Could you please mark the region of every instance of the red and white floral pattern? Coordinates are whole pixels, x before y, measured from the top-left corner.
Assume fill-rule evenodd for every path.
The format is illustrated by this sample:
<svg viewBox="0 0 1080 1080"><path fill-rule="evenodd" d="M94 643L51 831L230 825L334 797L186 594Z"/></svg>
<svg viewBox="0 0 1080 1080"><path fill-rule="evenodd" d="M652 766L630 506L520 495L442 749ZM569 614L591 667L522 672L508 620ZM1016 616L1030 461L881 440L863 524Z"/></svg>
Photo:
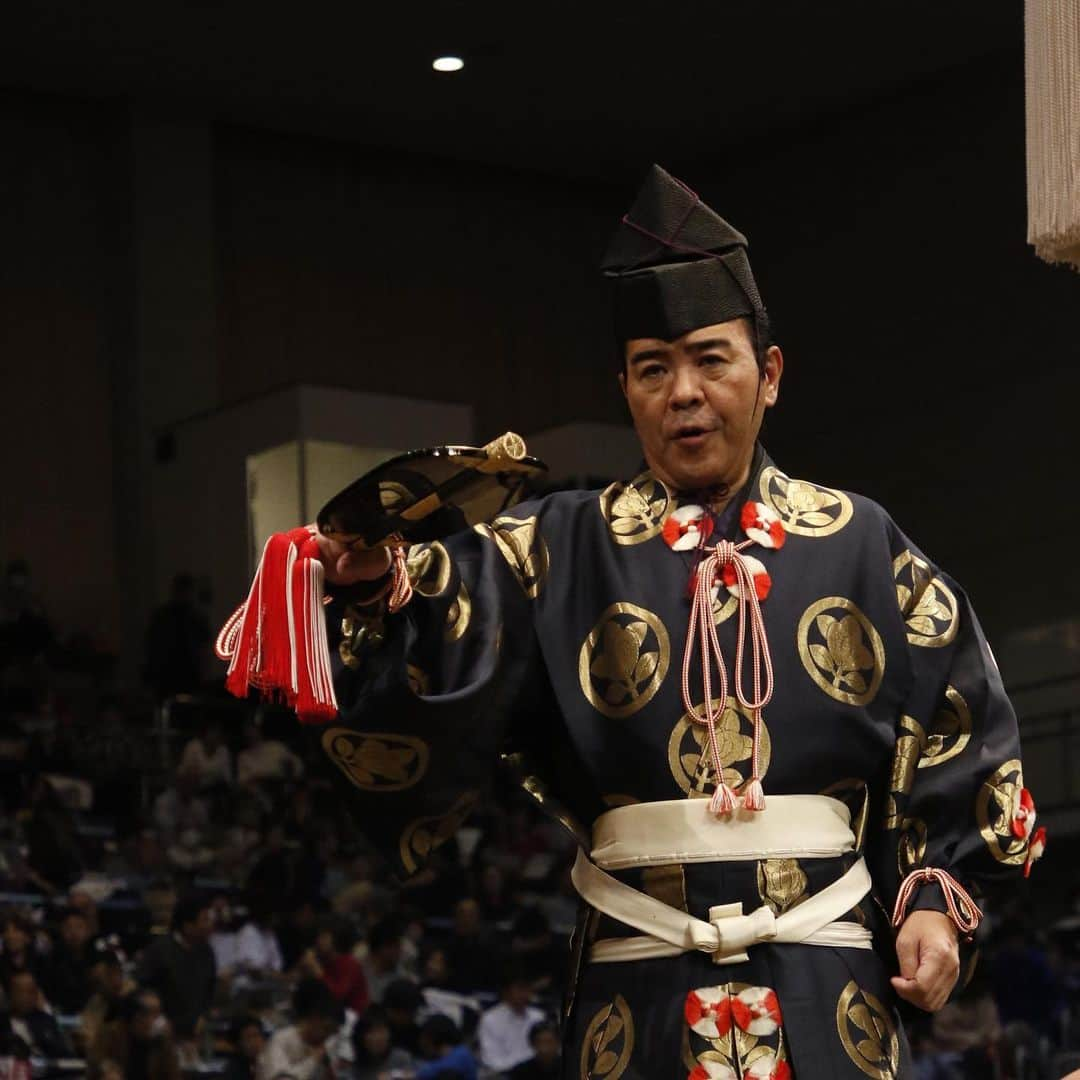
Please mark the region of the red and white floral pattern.
<svg viewBox="0 0 1080 1080"><path fill-rule="evenodd" d="M687 504L676 509L665 521L662 532L665 541L674 551L686 551L694 549L711 535L714 525L712 517L703 507L693 504Z"/></svg>
<svg viewBox="0 0 1080 1080"><path fill-rule="evenodd" d="M688 1075L688 1080L738 1080L738 1076L734 1069L725 1062L709 1059L699 1059L698 1063Z"/></svg>
<svg viewBox="0 0 1080 1080"><path fill-rule="evenodd" d="M1020 788L1016 794L1014 801L1011 825L1011 830L1014 836L1022 840L1028 840L1034 828L1037 815L1033 798L1028 788Z"/></svg>
<svg viewBox="0 0 1080 1080"><path fill-rule="evenodd" d="M732 1002L726 986L690 990L685 1003L685 1018L692 1031L708 1039L720 1038L729 1033L732 1025Z"/></svg>
<svg viewBox="0 0 1080 1080"><path fill-rule="evenodd" d="M774 1052L770 1051L756 1058L754 1062L743 1073L744 1080L791 1080L792 1072L790 1065L786 1060L778 1059Z"/></svg>
<svg viewBox="0 0 1080 1080"><path fill-rule="evenodd" d="M756 1036L769 1036L775 1033L782 1023L780 1008L776 994L770 987L750 987L739 992L732 1002L732 1014L735 1022L741 1030Z"/></svg>
<svg viewBox="0 0 1080 1080"><path fill-rule="evenodd" d="M748 501L742 508L740 522L742 528L747 537L764 547L776 549L783 547L786 539L786 533L780 517L772 508L761 502Z"/></svg>
<svg viewBox="0 0 1080 1080"><path fill-rule="evenodd" d="M762 602L769 594L772 584L771 578L762 562L754 557L743 553L742 558L750 570L757 599ZM721 570L721 579L728 592L742 600L741 589L737 582L737 577L734 565L728 562Z"/></svg>
<svg viewBox="0 0 1080 1080"><path fill-rule="evenodd" d="M1024 867L1024 876L1029 877L1033 865L1043 854L1046 842L1046 828L1041 826L1032 834L1029 844L1028 852Z"/></svg>

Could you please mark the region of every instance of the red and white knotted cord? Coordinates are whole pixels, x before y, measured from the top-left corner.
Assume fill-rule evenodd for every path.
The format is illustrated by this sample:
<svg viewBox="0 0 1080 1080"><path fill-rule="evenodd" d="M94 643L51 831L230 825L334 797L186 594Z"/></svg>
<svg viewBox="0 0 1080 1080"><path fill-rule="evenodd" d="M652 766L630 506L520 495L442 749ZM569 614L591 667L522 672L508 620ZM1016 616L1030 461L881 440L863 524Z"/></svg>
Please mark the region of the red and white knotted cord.
<svg viewBox="0 0 1080 1080"><path fill-rule="evenodd" d="M724 780L716 728L728 698L728 677L712 611L713 593L726 567L733 568L739 599L739 617L733 682L736 699L752 718L753 728L751 765L752 773L743 795L743 805L747 810L760 811L765 805L759 762L762 710L773 694L773 668L763 619L754 580L754 568L740 552L755 541L749 539L736 545L731 540L721 540L712 548L705 548L693 582L692 601L682 667L682 696L687 715L707 728L709 753L716 776L715 790L710 801L710 810L718 814L731 812L737 808L736 794ZM700 642L704 715L700 715L693 702L690 687L690 671L695 644ZM753 695L748 697L743 686L744 657L748 623L752 658ZM718 675L718 705L714 705L712 689L712 668L715 664Z"/></svg>
<svg viewBox="0 0 1080 1080"><path fill-rule="evenodd" d="M961 934L972 935L979 925L983 914L970 895L950 874L939 868L928 867L918 869L909 874L900 885L892 917L892 925L897 928L903 921L915 892L921 885L937 881L943 892L949 916Z"/></svg>

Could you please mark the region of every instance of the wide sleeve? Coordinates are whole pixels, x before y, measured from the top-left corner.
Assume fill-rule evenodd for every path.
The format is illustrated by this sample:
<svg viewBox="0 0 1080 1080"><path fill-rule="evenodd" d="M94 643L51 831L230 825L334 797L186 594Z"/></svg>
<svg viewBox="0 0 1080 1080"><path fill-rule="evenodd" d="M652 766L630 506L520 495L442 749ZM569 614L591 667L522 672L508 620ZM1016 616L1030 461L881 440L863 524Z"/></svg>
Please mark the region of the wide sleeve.
<svg viewBox="0 0 1080 1080"><path fill-rule="evenodd" d="M1033 833L1034 807L1024 786L1017 722L995 661L971 605L961 588L893 527L889 530L893 578L906 649L906 688L895 724L895 749L883 825L875 851L875 879L890 912L904 881L914 870L941 869L976 898L1028 870L1031 851L1041 844L1041 834ZM947 885L935 880L909 886L907 910L930 909L947 912Z"/></svg>
<svg viewBox="0 0 1080 1080"><path fill-rule="evenodd" d="M356 823L402 877L417 871L432 850L455 833L491 782L512 712L529 708L530 687L543 686L531 607L546 567L546 548L535 517L514 514L494 524L409 550L408 567L414 597L404 609L390 616L381 606L336 600L327 611L339 719L316 732L319 742Z"/></svg>

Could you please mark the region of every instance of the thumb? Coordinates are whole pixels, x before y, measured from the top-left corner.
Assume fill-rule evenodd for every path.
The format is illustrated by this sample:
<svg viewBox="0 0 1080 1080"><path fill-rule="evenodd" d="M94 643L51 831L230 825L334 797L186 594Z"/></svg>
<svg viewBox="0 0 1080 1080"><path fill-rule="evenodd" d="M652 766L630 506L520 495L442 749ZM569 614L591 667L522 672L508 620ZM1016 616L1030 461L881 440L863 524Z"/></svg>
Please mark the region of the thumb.
<svg viewBox="0 0 1080 1080"><path fill-rule="evenodd" d="M915 979L919 964L919 940L917 935L904 933L902 929L896 940L896 950L901 976L907 980Z"/></svg>

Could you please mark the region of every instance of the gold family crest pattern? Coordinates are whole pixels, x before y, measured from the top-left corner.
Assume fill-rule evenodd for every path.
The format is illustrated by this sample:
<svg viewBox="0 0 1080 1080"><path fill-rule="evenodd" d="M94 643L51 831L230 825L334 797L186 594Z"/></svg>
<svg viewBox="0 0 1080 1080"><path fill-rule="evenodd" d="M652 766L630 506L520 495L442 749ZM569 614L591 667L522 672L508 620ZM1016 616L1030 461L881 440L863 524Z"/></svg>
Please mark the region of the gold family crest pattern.
<svg viewBox="0 0 1080 1080"><path fill-rule="evenodd" d="M692 720L685 712L676 723L669 738L668 759L672 775L679 787L692 798L710 796L716 784L716 770L711 759L706 726ZM752 721L734 697L728 697L717 724L717 742L724 781L735 791L750 777L752 750ZM767 724L762 720L759 759L762 779L767 773L771 757L771 739ZM697 705L695 711L700 716L704 715L703 705ZM722 702L714 698L713 705L717 709Z"/></svg>
<svg viewBox="0 0 1080 1080"><path fill-rule="evenodd" d="M407 825L399 838L399 857L404 870L410 874L416 871L429 854L453 836L463 823L479 799L478 792L466 792L460 796L445 814L420 817Z"/></svg>
<svg viewBox="0 0 1080 1080"><path fill-rule="evenodd" d="M505 516L497 517L489 524L476 525L475 530L495 543L528 598L535 599L541 592L550 569L549 549L539 529L537 516L524 518Z"/></svg>
<svg viewBox="0 0 1080 1080"><path fill-rule="evenodd" d="M775 915L780 915L807 899L808 879L796 858L770 858L758 861L757 872L757 885L760 898L772 911Z"/></svg>
<svg viewBox="0 0 1080 1080"><path fill-rule="evenodd" d="M373 792L389 792L400 791L414 786L426 773L429 761L429 749L425 741L415 737L393 733L363 733L344 728L336 727L325 730L321 740L324 751L330 759L357 788Z"/></svg>
<svg viewBox="0 0 1080 1080"><path fill-rule="evenodd" d="M959 622L959 606L956 596L940 577L935 575L928 563L909 550L904 550L892 563L898 603L907 628L907 640L914 645L926 647L941 647L950 644L955 638Z"/></svg>
<svg viewBox="0 0 1080 1080"><path fill-rule="evenodd" d="M673 503L671 494L663 483L647 471L626 484L615 482L599 495L600 510L612 539L616 544L626 546L636 545L651 539L660 533Z"/></svg>
<svg viewBox="0 0 1080 1080"><path fill-rule="evenodd" d="M613 1001L599 1010L592 1018L585 1032L580 1058L580 1080L618 1080L627 1069L634 1049L635 1034L634 1022L628 1005L622 995L617 995Z"/></svg>
<svg viewBox="0 0 1080 1080"><path fill-rule="evenodd" d="M1014 836L1011 827L1020 792L1024 785L1021 762L1015 758L1004 763L985 779L976 796L975 812L981 835L994 859L1008 865L1022 864L1026 861L1028 847L1027 840Z"/></svg>
<svg viewBox="0 0 1080 1080"><path fill-rule="evenodd" d="M876 1080L896 1080L900 1061L900 1043L896 1025L889 1011L877 997L850 981L843 990L837 1004L836 1021L838 1033L845 1050L852 1061L864 1074Z"/></svg>
<svg viewBox="0 0 1080 1080"><path fill-rule="evenodd" d="M760 475L759 486L762 501L779 513L786 532L805 537L825 537L837 532L852 519L853 505L848 495L841 491L823 487L806 481L789 478L774 466L767 466Z"/></svg>
<svg viewBox="0 0 1080 1080"><path fill-rule="evenodd" d="M406 567L410 583L416 592L426 597L438 596L447 589L451 573L451 560L446 548L441 543L435 542L430 544L416 545L409 549L406 561Z"/></svg>
<svg viewBox="0 0 1080 1080"><path fill-rule="evenodd" d="M885 667L884 647L879 634L868 618L852 601L842 597L832 596L822 598L809 606L801 618L797 630L797 647L804 666L811 678L824 692L838 701L857 706L866 705L874 699L881 685Z"/></svg>
<svg viewBox="0 0 1080 1080"><path fill-rule="evenodd" d="M579 680L584 697L603 715L613 718L625 718L639 711L653 698L663 681L670 663L670 640L665 625L654 613L628 602L612 604L605 610L583 644L579 654Z"/></svg>

